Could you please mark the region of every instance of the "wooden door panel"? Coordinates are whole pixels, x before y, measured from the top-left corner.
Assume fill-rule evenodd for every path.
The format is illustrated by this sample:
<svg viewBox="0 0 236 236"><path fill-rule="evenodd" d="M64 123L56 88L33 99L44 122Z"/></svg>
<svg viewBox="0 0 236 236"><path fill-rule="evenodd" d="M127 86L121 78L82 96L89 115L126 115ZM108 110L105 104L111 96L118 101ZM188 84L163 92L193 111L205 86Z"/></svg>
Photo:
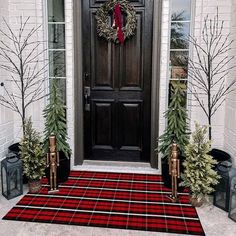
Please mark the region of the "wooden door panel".
<svg viewBox="0 0 236 236"><path fill-rule="evenodd" d="M142 129L141 131L142 123L142 101L122 101L124 102L120 102L119 107L120 107L119 116L120 117L119 134L118 133L120 144L120 149L123 150L132 150L141 151L142 149Z"/></svg>
<svg viewBox="0 0 236 236"><path fill-rule="evenodd" d="M142 18L143 20L144 11L138 11L136 12L137 22L137 28L136 33L132 38L132 40L127 40L127 41L121 51L121 82L120 89L123 90L142 90L143 86L142 85L143 57L143 52L142 45L143 39L142 41L143 33L142 35L143 29L143 23Z"/></svg>
<svg viewBox="0 0 236 236"><path fill-rule="evenodd" d="M113 60L114 48L112 44L107 42L99 37L97 37L96 23L95 14L94 10L91 15L91 27L92 31L91 38L91 66L90 70L92 73L91 72L91 77L92 89L112 90L114 88L112 72L112 64Z"/></svg>
<svg viewBox="0 0 236 236"><path fill-rule="evenodd" d="M92 137L93 143L92 141L93 148L99 148L103 149L106 148L113 149L113 145L114 129L113 121L114 117L114 100L93 100L91 101L92 105Z"/></svg>

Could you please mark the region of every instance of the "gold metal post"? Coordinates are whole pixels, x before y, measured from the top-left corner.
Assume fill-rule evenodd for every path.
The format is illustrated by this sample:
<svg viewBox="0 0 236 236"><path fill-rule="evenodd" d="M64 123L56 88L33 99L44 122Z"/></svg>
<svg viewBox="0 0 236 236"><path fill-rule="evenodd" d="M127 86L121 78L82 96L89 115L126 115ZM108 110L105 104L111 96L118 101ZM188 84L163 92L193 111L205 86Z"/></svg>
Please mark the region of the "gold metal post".
<svg viewBox="0 0 236 236"><path fill-rule="evenodd" d="M47 155L47 165L50 169L50 180L49 178L50 184L50 188L48 192L49 193L54 193L60 191L58 190L57 181L57 168L59 165L59 153L57 152L56 143L56 139L55 135L50 135L49 140L49 152Z"/></svg>
<svg viewBox="0 0 236 236"><path fill-rule="evenodd" d="M180 176L180 163L178 157L179 156L178 147L175 141L173 141L172 146L171 152L171 156L169 160L169 174L171 175L172 185L172 194L167 197L173 202L177 202L178 201L177 184L177 180Z"/></svg>

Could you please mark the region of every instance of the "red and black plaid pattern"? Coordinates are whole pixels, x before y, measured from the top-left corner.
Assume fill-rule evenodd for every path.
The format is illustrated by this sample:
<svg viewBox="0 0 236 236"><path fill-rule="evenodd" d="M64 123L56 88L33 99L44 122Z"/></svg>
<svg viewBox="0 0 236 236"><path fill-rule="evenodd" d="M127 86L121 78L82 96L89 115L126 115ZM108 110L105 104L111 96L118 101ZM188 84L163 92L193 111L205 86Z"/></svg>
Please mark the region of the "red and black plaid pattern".
<svg viewBox="0 0 236 236"><path fill-rule="evenodd" d="M196 211L189 203L189 197L187 192L180 193L180 203L173 203L166 197L171 191L163 185L161 176L157 175L139 174L130 174L80 171L72 171L68 181L59 186L60 191L54 194L48 194L48 189L47 180L43 178L43 186L40 192L36 194L27 194L19 201L15 207L11 209L3 219L35 222L56 223L76 225L108 227L116 228L163 232L182 234L205 235Z"/></svg>

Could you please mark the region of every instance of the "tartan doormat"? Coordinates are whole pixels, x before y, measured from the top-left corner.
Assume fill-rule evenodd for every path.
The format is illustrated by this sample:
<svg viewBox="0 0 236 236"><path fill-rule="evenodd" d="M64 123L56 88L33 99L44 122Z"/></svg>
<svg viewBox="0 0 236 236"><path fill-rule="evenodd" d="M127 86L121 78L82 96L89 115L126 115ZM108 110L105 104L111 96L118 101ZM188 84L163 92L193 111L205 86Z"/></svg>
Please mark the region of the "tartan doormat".
<svg viewBox="0 0 236 236"><path fill-rule="evenodd" d="M48 194L48 187L46 179L43 180L43 186L40 192L36 194L27 194L2 218L6 220L12 220L64 224L86 226L93 226L115 228L149 231L164 232L180 234L205 235L196 211L189 203L189 197L187 192L180 193L180 203L173 203L165 196L170 194L170 189L166 188L161 181L160 175L112 173L84 171L71 171L69 180L58 187L60 191L54 194Z"/></svg>

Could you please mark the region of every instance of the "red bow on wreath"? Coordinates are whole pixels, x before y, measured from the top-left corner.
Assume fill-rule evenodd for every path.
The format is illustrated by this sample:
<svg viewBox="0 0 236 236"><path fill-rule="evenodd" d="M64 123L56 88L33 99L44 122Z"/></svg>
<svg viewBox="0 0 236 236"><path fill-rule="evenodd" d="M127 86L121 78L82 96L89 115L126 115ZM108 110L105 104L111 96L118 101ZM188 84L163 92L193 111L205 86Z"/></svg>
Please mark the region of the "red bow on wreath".
<svg viewBox="0 0 236 236"><path fill-rule="evenodd" d="M119 42L123 44L124 42L124 37L122 29L122 20L121 9L120 4L116 4L114 8L114 21L113 26L117 27L118 29L117 36L119 40Z"/></svg>

